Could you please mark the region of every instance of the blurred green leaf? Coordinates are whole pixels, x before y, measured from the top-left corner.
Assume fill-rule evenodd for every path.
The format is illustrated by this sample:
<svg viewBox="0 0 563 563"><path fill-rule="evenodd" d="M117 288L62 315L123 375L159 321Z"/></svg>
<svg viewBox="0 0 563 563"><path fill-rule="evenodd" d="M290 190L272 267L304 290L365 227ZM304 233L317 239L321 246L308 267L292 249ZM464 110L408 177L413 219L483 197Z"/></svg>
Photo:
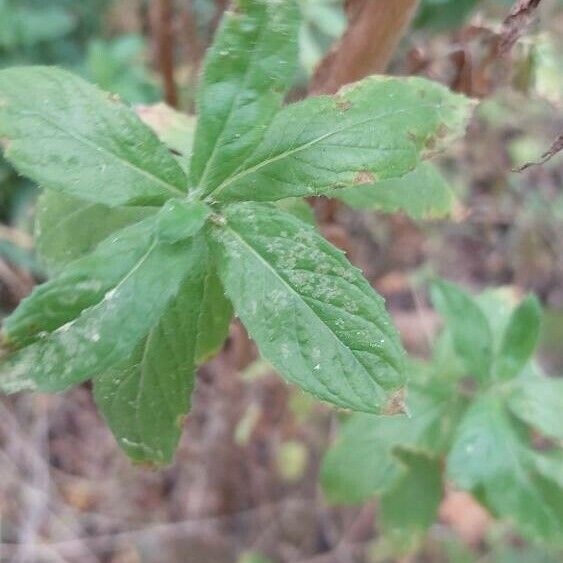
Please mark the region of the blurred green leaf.
<svg viewBox="0 0 563 563"><path fill-rule="evenodd" d="M352 415L343 425L338 439L325 456L321 471L321 482L326 496L330 503L352 504L363 502L375 494L390 490L396 483L404 472L404 468L393 452L396 446L429 455L438 455L445 452L460 413L461 404L458 398L443 389L420 388L411 383L407 400L408 415L378 416L359 414Z"/></svg>
<svg viewBox="0 0 563 563"><path fill-rule="evenodd" d="M32 46L38 43L49 41L65 36L73 29L75 22L70 13L61 7L45 5L40 7L27 7L17 0L0 0L0 48L11 49L20 46Z"/></svg>
<svg viewBox="0 0 563 563"><path fill-rule="evenodd" d="M386 540L391 543L397 553L408 553L418 548L428 530L436 519L442 495L441 461L437 458L432 458L419 453L399 449L393 453L398 461L405 467L405 471L393 487L383 494L380 501L381 519L382 530Z"/></svg>
<svg viewBox="0 0 563 563"><path fill-rule="evenodd" d="M521 371L532 356L539 340L541 324L541 306L536 296L530 295L514 310L505 329L495 365L495 375L500 379L509 379L515 376Z"/></svg>
<svg viewBox="0 0 563 563"><path fill-rule="evenodd" d="M117 94L129 103L148 103L156 101L160 96L160 92L156 82L149 72L149 68L144 59L147 55L145 41L141 35L125 35L109 41L94 39L88 45L85 63L85 76L104 90Z"/></svg>
<svg viewBox="0 0 563 563"><path fill-rule="evenodd" d="M257 552L253 551L251 552L247 552L243 553L237 561L237 563L275 563L271 559Z"/></svg>
<svg viewBox="0 0 563 563"><path fill-rule="evenodd" d="M563 441L563 379L557 378L550 378L543 376L530 376L515 380L508 399L508 404L514 415L533 427L537 429L547 436Z"/></svg>
<svg viewBox="0 0 563 563"><path fill-rule="evenodd" d="M292 214L309 225L316 226L316 220L314 211L311 205L305 200L301 198L287 198L276 203L278 207Z"/></svg>
<svg viewBox="0 0 563 563"><path fill-rule="evenodd" d="M368 185L357 186L336 191L334 195L355 209L371 209L391 213L402 211L415 219L429 219L448 215L453 209L455 198L450 186L435 165L424 161L413 171L408 173L401 177L384 180Z"/></svg>
<svg viewBox="0 0 563 563"><path fill-rule="evenodd" d="M478 494L479 498L497 515L513 522L528 537L557 543L563 541L563 491L557 483L539 474L530 461L529 448L526 437L521 428L514 424L500 397L490 393L479 398L471 405L461 423L447 461L447 470L449 478L460 487Z"/></svg>
<svg viewBox="0 0 563 563"><path fill-rule="evenodd" d="M478 4L479 0L422 0L414 25L418 28L427 28L431 30L438 31L454 29L462 25Z"/></svg>
<svg viewBox="0 0 563 563"><path fill-rule="evenodd" d="M346 18L341 0L299 0L302 17L299 39L300 43L300 62L310 76L333 41L339 38L346 28Z"/></svg>
<svg viewBox="0 0 563 563"><path fill-rule="evenodd" d="M451 332L455 349L465 364L469 374L479 380L485 381L489 377L492 360L492 335L487 319L473 298L460 288L451 283L442 280L433 283L431 289L432 301L435 307L443 316L448 328Z"/></svg>

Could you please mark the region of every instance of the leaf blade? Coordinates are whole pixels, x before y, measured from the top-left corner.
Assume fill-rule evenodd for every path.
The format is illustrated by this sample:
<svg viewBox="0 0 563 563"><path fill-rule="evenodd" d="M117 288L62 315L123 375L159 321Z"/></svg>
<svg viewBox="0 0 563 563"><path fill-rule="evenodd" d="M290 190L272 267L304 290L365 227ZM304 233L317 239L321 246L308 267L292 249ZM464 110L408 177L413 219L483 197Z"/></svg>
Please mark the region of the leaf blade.
<svg viewBox="0 0 563 563"><path fill-rule="evenodd" d="M218 201L272 201L289 197L315 196L330 193L336 189L366 184L404 175L416 167L423 152L436 149L436 143L444 144L447 139L460 135L469 116L472 103L462 96L453 94L443 87L420 78L399 79L373 76L344 89L335 96L320 96L287 106L276 115L258 147L235 172L210 193L209 198Z"/></svg>
<svg viewBox="0 0 563 563"><path fill-rule="evenodd" d="M404 465L405 471L394 487L385 493L380 501L382 531L398 552L404 553L410 552L418 548L427 531L436 520L442 495L442 483L440 465L440 460L406 450L399 449L395 454L399 461Z"/></svg>
<svg viewBox="0 0 563 563"><path fill-rule="evenodd" d="M430 456L439 456L447 447L459 415L460 407L457 399L430 392L428 388L411 384L407 398L407 404L410 417L404 416L387 417L355 413L343 424L336 442L328 449L321 466L321 484L326 498L330 504L355 504L363 502L374 496L390 490L404 473L400 463L392 453L396 447Z"/></svg>
<svg viewBox="0 0 563 563"><path fill-rule="evenodd" d="M445 319L448 327L452 334L455 349L473 376L483 381L489 376L492 362L492 335L487 319L475 301L466 293L452 283L443 280L432 283L431 294L433 304Z"/></svg>
<svg viewBox="0 0 563 563"><path fill-rule="evenodd" d="M233 314L232 304L226 296L213 260L210 259L206 274L198 324L196 348L196 363L200 365L216 354L220 349L228 336L229 329Z"/></svg>
<svg viewBox="0 0 563 563"><path fill-rule="evenodd" d="M51 274L60 272L62 268L80 257L93 251L98 244L115 232L133 223L138 222L155 213L155 209L150 207L120 207L112 208L99 204L93 203L45 189L38 199L35 220L35 242L37 251Z"/></svg>
<svg viewBox="0 0 563 563"><path fill-rule="evenodd" d="M108 291L126 279L127 275L138 266L145 255L156 226L156 216L152 216L140 222L127 227L116 234L101 242L94 252L72 263L57 277L45 283L35 287L33 291L4 322L5 339L9 346L18 348L38 340L41 334L50 333L76 318L84 310L100 302Z"/></svg>
<svg viewBox="0 0 563 563"><path fill-rule="evenodd" d="M35 390L45 392L60 391L90 378L114 366L129 356L162 315L169 302L176 294L187 272L200 257L203 246L194 239L172 245L159 243L152 237L144 248L145 253L125 277L112 289L105 294L102 300L86 309L76 318L28 346L9 355L0 365L0 388L8 394L23 390ZM137 299L137 295L144 295L144 300ZM160 282L166 278L166 285Z"/></svg>
<svg viewBox="0 0 563 563"><path fill-rule="evenodd" d="M528 537L550 541L560 541L563 533L563 491L553 482L541 476L530 462L530 450L520 429L514 425L500 399L492 394L482 396L471 405L459 427L455 442L447 458L447 474L461 488L479 493L486 505L500 516L511 521Z"/></svg>
<svg viewBox="0 0 563 563"><path fill-rule="evenodd" d="M292 0L280 3L273 3L266 0L237 0L234 10L225 12L223 21L213 45L207 54L198 100L198 118L191 169L191 178L193 185L200 186L206 194L231 174L234 169L260 141L264 130L280 107L296 67L299 14L296 2Z"/></svg>
<svg viewBox="0 0 563 563"><path fill-rule="evenodd" d="M539 340L541 325L541 306L536 296L530 295L522 301L512 314L503 335L495 368L495 374L500 379L506 380L516 376L525 366L531 358Z"/></svg>
<svg viewBox="0 0 563 563"><path fill-rule="evenodd" d="M246 203L233 205L224 209L227 225L212 231L219 258L219 270L224 286L236 312L256 341L262 354L287 378L322 399L340 406L371 412L394 408L400 410L400 397L404 383L402 346L384 308L383 301L373 290L357 270L351 268L340 252L327 243L316 231L293 216L272 206ZM339 378L332 378L335 370L343 375Z"/></svg>
<svg viewBox="0 0 563 563"><path fill-rule="evenodd" d="M19 171L44 187L108 206L129 205L160 205L170 198L184 194L187 186L187 179L174 158L148 127L143 124L134 112L88 83L66 71L45 67L21 67L1 71L0 90L0 137L5 139L5 155Z"/></svg>
<svg viewBox="0 0 563 563"><path fill-rule="evenodd" d="M341 189L333 193L336 197L355 209L371 209L388 213L403 212L415 219L426 219L442 217L451 213L455 200L452 190L443 176L435 166L428 162L422 162L412 171L401 177L381 181L374 184Z"/></svg>
<svg viewBox="0 0 563 563"><path fill-rule="evenodd" d="M563 426L561 422L561 412L563 412L563 380L536 375L515 380L508 398L508 405L513 414L521 420L549 437L563 441Z"/></svg>
<svg viewBox="0 0 563 563"><path fill-rule="evenodd" d="M201 255L202 260L194 262L177 295L169 304L161 318L128 360L94 378L94 396L97 405L113 433L119 445L130 458L139 463L166 464L172 461L181 433L183 417L189 412L195 380L196 353L200 318L208 266L208 255L206 251Z"/></svg>

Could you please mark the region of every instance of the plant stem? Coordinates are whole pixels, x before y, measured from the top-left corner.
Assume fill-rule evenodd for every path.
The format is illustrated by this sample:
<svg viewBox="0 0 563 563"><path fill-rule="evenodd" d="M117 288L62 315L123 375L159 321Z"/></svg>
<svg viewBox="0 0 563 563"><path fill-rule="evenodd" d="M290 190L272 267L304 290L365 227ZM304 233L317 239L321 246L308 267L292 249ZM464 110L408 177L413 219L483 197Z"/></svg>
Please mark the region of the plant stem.
<svg viewBox="0 0 563 563"><path fill-rule="evenodd" d="M312 80L310 91L312 94L333 93L345 84L359 80L367 75L385 71L398 44L411 21L418 4L418 0L360 0L346 0L346 7L350 24L342 38L320 63Z"/></svg>
<svg viewBox="0 0 563 563"><path fill-rule="evenodd" d="M174 37L172 27L172 17L173 9L171 0L152 0L150 14L151 27L154 40L154 48L156 65L161 74L163 83L165 101L172 107L177 107L178 102L176 85L174 78Z"/></svg>

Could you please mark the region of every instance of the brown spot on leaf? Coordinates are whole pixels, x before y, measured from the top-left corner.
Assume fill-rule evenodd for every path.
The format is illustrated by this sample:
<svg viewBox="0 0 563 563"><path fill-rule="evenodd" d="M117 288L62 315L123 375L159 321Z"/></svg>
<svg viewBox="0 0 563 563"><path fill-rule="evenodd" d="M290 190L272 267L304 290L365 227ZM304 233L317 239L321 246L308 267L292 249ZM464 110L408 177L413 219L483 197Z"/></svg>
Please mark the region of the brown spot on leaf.
<svg viewBox="0 0 563 563"><path fill-rule="evenodd" d="M178 428L183 429L185 422L187 418L187 415L179 415L176 420L176 425Z"/></svg>
<svg viewBox="0 0 563 563"><path fill-rule="evenodd" d="M434 137L430 137L426 140L425 144L425 148L429 150L434 150L436 147L436 138Z"/></svg>
<svg viewBox="0 0 563 563"><path fill-rule="evenodd" d="M405 388L402 388L392 394L388 402L385 406L383 410L383 414L391 416L391 415L404 414L408 413L407 407L405 401L405 394L406 396Z"/></svg>
<svg viewBox="0 0 563 563"><path fill-rule="evenodd" d="M438 128L436 133L436 137L440 139L442 139L446 138L449 133L449 128L443 122Z"/></svg>
<svg viewBox="0 0 563 563"><path fill-rule="evenodd" d="M347 99L342 97L336 96L335 97L335 103L337 107L340 111L346 111L352 107L352 103Z"/></svg>
<svg viewBox="0 0 563 563"><path fill-rule="evenodd" d="M362 170L355 175L354 181L354 185L364 185L374 183L377 179L375 175L371 172L366 170Z"/></svg>
<svg viewBox="0 0 563 563"><path fill-rule="evenodd" d="M1 146L4 150L8 150L8 149L10 145L10 141L8 138L4 137L0 137L0 148Z"/></svg>

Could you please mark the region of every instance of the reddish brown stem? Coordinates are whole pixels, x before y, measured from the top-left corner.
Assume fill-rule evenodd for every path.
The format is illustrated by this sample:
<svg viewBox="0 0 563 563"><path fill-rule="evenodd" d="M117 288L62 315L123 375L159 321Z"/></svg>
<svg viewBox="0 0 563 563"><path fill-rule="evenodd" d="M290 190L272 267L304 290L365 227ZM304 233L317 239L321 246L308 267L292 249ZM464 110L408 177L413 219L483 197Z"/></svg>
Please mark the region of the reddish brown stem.
<svg viewBox="0 0 563 563"><path fill-rule="evenodd" d="M312 94L333 93L345 84L356 81L370 74L385 71L398 44L409 24L417 8L418 0L360 0L347 0L346 5L349 21L349 26L339 43L331 51L320 64L313 78L310 90Z"/></svg>
<svg viewBox="0 0 563 563"><path fill-rule="evenodd" d="M155 61L158 69L162 77L164 92L164 98L167 103L173 107L176 107L178 102L176 86L174 76L174 38L172 26L172 21L173 9L171 0L153 0L151 4L150 16L152 32L154 40L154 45Z"/></svg>

